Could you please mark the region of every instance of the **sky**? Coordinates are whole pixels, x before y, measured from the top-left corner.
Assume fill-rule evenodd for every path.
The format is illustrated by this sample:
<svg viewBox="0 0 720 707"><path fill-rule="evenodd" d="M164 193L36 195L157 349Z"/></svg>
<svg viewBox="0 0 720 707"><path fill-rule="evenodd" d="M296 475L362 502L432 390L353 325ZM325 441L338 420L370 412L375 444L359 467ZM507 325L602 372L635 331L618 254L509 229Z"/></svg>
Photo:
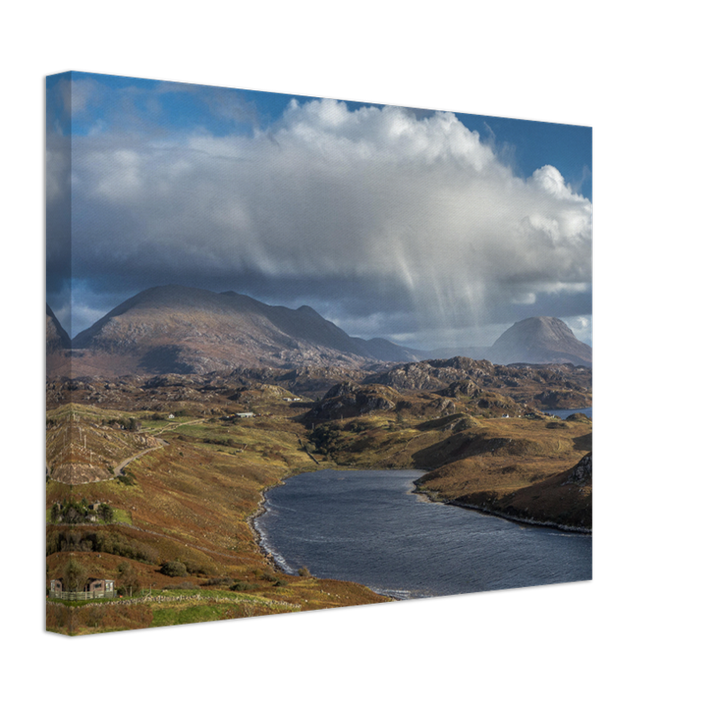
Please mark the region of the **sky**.
<svg viewBox="0 0 720 707"><path fill-rule="evenodd" d="M293 307L309 305L353 336L380 337L418 349L487 346L515 322L534 315L562 318L582 341L592 344L592 128L422 109L72 72L48 77L46 104L47 301L72 337L140 290L175 283L219 292L233 290L271 304Z"/></svg>

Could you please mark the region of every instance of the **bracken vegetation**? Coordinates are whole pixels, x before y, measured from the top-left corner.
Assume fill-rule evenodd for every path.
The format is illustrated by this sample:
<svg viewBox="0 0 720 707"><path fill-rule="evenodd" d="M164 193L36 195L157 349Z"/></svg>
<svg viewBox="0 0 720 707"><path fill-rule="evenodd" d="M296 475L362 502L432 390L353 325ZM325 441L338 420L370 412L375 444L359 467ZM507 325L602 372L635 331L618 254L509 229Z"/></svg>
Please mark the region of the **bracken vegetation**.
<svg viewBox="0 0 720 707"><path fill-rule="evenodd" d="M315 402L293 407L282 398L295 394L275 385L176 375L145 381L136 377L80 386L74 391L86 396L102 390L110 409L66 403L48 411L48 437L57 446L64 423L71 422L82 453L104 461L105 470L93 484L68 484L50 468L46 489L48 520L46 545L48 581L62 577L70 559L80 563L88 577L113 578L122 597L121 603L98 600L93 606L48 603L47 629L74 634L232 618L387 601L359 584L314 578L307 567L290 576L275 569L257 546L250 521L262 502L262 491L288 476L330 466L346 468L417 468L429 471L418 483L431 498L472 505L518 518L544 520L581 528L591 528L592 475L575 469L591 448L592 422L583 416L561 422L518 400L536 393L534 379L568 383L566 371L554 378L542 369L502 372L514 397L481 387L488 370L479 365L472 380L443 380L441 389L427 390L422 376L462 374L462 360L456 368L409 367L404 379L417 387L399 392L380 379L369 388L346 386ZM48 446L53 459L69 459L59 448ZM253 407L254 418L236 418L235 413ZM126 459L117 478L108 468ZM63 390L53 383L52 396Z"/></svg>

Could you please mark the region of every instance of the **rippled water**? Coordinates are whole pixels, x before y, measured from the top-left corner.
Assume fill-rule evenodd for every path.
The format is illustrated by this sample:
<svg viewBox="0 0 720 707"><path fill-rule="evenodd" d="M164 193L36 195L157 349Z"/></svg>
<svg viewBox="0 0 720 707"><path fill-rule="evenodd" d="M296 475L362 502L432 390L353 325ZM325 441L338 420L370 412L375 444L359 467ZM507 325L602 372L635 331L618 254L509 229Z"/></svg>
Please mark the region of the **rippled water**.
<svg viewBox="0 0 720 707"><path fill-rule="evenodd" d="M539 527L525 526L463 508L425 501L423 496L413 493L413 481L423 474L417 471L346 471L322 470L286 479L285 484L269 490L266 499L266 512L255 521L264 545L287 572L294 572L306 565L314 576L356 581L380 592L401 598L435 596L592 579L592 537Z"/></svg>
<svg viewBox="0 0 720 707"><path fill-rule="evenodd" d="M561 418L562 419L566 419L570 415L574 413L581 413L586 415L587 417L592 418L592 407L586 407L588 408L570 409L544 410L543 412L546 414L551 414Z"/></svg>

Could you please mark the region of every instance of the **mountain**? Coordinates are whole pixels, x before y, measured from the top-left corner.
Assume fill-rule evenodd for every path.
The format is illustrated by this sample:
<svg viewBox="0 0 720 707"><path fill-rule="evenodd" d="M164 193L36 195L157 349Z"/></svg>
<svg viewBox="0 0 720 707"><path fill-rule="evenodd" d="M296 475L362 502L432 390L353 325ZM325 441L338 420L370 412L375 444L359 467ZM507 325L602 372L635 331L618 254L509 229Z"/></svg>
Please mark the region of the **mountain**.
<svg viewBox="0 0 720 707"><path fill-rule="evenodd" d="M49 305L46 304L46 353L54 353L65 349L69 349L71 345L70 337L59 322L53 312Z"/></svg>
<svg viewBox="0 0 720 707"><path fill-rule="evenodd" d="M562 320L552 317L532 317L516 323L502 334L488 351L488 357L492 362L505 364L514 362L533 363L569 363L588 366L592 366L592 348L577 339L570 328Z"/></svg>
<svg viewBox="0 0 720 707"><path fill-rule="evenodd" d="M402 363L445 358L436 355L442 351L425 352L398 346L384 339L363 340L348 334L307 305L295 309L265 304L248 296L232 292L216 293L201 289L171 285L150 288L125 301L71 341L48 305L46 330L47 334L48 369L57 375L86 376L115 376L129 374L194 374L255 368L296 369L366 368L386 362ZM473 360L484 359L496 364L517 363L569 363L591 367L592 348L578 340L563 321L549 317L534 317L514 324L490 347L467 349ZM398 370L393 375L398 381L382 383L404 387L409 384L403 372ZM436 383L434 374L413 367L411 374ZM472 361L455 355L454 361Z"/></svg>
<svg viewBox="0 0 720 707"><path fill-rule="evenodd" d="M250 297L233 292L216 293L205 290L174 285L150 288L127 300L73 339L73 375L110 373L203 373L240 367L261 367L290 368L309 365L358 367L374 361L400 361L417 360L417 353L384 340L365 341L351 336L308 306L293 309L265 304Z"/></svg>

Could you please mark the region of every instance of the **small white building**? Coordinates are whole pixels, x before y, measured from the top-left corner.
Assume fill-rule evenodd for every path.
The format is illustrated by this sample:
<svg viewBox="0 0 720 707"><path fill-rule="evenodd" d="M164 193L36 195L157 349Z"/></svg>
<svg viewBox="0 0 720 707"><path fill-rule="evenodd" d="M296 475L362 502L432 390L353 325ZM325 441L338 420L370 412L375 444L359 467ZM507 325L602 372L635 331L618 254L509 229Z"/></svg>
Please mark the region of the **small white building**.
<svg viewBox="0 0 720 707"><path fill-rule="evenodd" d="M254 413L252 412L239 412L234 416L241 418L249 418L254 417Z"/></svg>

